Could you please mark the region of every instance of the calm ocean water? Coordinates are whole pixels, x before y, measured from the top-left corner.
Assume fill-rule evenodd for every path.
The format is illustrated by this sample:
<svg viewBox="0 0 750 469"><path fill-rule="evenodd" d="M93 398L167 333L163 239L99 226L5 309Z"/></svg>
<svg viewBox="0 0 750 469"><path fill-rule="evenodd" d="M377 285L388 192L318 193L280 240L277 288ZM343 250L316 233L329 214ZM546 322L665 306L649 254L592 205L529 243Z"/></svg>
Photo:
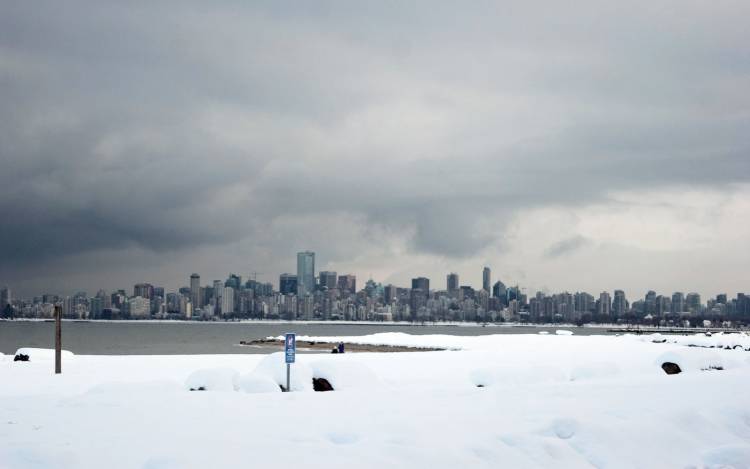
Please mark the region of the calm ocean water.
<svg viewBox="0 0 750 469"><path fill-rule="evenodd" d="M66 322L62 326L63 348L77 354L120 355L145 354L237 354L268 353L279 349L272 347L240 347L239 342L280 335L289 331L303 335L326 336L345 336L364 335L382 332L403 332L411 334L445 334L467 336L494 334L535 334L544 329L552 333L557 329L571 330L577 335L607 334L605 329L566 327L496 327L433 325L389 325L356 324L254 323L191 323L179 322L169 323L147 322ZM54 348L54 322L0 321L0 353L11 354L21 347Z"/></svg>

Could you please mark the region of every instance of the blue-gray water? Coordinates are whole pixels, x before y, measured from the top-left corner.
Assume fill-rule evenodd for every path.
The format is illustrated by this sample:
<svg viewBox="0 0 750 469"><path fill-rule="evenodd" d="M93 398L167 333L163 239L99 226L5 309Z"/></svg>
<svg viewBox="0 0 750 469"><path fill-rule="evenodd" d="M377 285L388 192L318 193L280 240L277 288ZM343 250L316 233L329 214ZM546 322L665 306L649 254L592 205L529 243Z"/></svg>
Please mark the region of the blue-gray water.
<svg viewBox="0 0 750 469"><path fill-rule="evenodd" d="M244 347L238 345L240 341L247 341L294 332L301 335L336 336L364 335L382 332L403 332L411 334L446 334L466 336L493 334L507 334L536 333L545 329L553 333L557 329L570 329L577 335L606 334L606 329L563 327L538 328L534 327L468 327L437 325L415 326L405 325L340 324L268 323L209 323L103 322L74 322L64 321L62 328L63 349L79 354L120 355L143 354L214 354L237 353L267 353L278 349L271 347ZM0 353L11 354L21 347L54 348L54 322L0 321Z"/></svg>

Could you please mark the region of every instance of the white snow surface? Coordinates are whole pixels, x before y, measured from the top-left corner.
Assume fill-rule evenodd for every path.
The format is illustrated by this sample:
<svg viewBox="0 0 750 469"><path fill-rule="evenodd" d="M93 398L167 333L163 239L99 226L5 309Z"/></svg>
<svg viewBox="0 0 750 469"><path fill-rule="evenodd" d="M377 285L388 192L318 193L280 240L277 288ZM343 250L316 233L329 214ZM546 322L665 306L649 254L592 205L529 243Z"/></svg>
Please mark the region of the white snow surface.
<svg viewBox="0 0 750 469"><path fill-rule="evenodd" d="M278 392L287 377L282 355L102 356L77 355L63 362L63 375L54 375L51 361L13 362L10 355L0 362L0 468L148 468L265 467L287 464L309 468L400 468L511 467L515 468L750 467L750 367L750 352L721 345L747 340L742 337L667 337L667 343L654 343L649 336L490 335L477 337L407 335L389 333L355 338L331 337L311 340L446 348L450 351L403 353L298 354L292 368L292 393ZM323 393L312 392L312 377L328 379L336 391ZM677 362L685 372L667 376L661 368L662 361ZM188 392L190 385L205 385L208 392Z"/></svg>

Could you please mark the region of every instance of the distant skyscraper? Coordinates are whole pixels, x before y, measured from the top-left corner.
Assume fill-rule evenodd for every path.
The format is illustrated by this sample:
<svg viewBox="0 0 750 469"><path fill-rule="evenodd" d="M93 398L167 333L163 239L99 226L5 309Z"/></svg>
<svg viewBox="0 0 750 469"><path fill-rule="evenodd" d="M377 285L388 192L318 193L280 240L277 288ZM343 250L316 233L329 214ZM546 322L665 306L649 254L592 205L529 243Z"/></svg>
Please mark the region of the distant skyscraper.
<svg viewBox="0 0 750 469"><path fill-rule="evenodd" d="M224 286L230 287L236 289L234 290L239 290L242 284L241 276L234 274L230 274L227 280L225 281Z"/></svg>
<svg viewBox="0 0 750 469"><path fill-rule="evenodd" d="M394 285L390 284L384 287L384 304L392 304L397 298L397 289Z"/></svg>
<svg viewBox="0 0 750 469"><path fill-rule="evenodd" d="M429 279L424 277L420 277L416 278L412 278L412 289L419 289L424 291L425 292L429 292Z"/></svg>
<svg viewBox="0 0 750 469"><path fill-rule="evenodd" d="M597 306L597 313L601 316L609 316L611 312L611 295L607 292L601 292L599 300Z"/></svg>
<svg viewBox="0 0 750 469"><path fill-rule="evenodd" d="M297 276L292 274L286 273L280 274L279 285L279 292L284 295L292 294L296 294L298 286Z"/></svg>
<svg viewBox="0 0 750 469"><path fill-rule="evenodd" d="M134 286L134 296L139 296L143 298L150 299L154 297L154 288L152 284L146 283L139 283Z"/></svg>
<svg viewBox="0 0 750 469"><path fill-rule="evenodd" d="M234 289L230 287L222 287L221 304L221 309L222 315L230 315L234 314Z"/></svg>
<svg viewBox="0 0 750 469"><path fill-rule="evenodd" d="M674 292L672 296L671 305L671 313L681 313L687 311L685 301L685 297L684 293L680 292Z"/></svg>
<svg viewBox="0 0 750 469"><path fill-rule="evenodd" d="M485 266L483 270L483 279L482 288L489 293L490 291L491 293L491 270L489 267Z"/></svg>
<svg viewBox="0 0 750 469"><path fill-rule="evenodd" d="M338 288L342 293L347 292L352 294L356 293L356 276L349 274L347 275L343 275L339 276L338 281Z"/></svg>
<svg viewBox="0 0 750 469"><path fill-rule="evenodd" d="M329 271L321 271L319 275L320 281L320 285L321 289L326 288L329 290L335 289L338 287L337 282L337 272Z"/></svg>
<svg viewBox="0 0 750 469"><path fill-rule="evenodd" d="M0 312L1 314L3 309L8 305L12 304L12 296L11 289L6 286L0 292Z"/></svg>
<svg viewBox="0 0 750 469"><path fill-rule="evenodd" d="M497 281L493 286L492 293L493 297L500 299L503 305L507 305L506 296L506 286L501 281Z"/></svg>
<svg viewBox="0 0 750 469"><path fill-rule="evenodd" d="M619 317L625 315L627 312L627 302L624 291L620 290L615 290L614 294L614 298L613 302L612 309L613 314Z"/></svg>
<svg viewBox="0 0 750 469"><path fill-rule="evenodd" d="M315 287L315 252L307 251L297 253L297 285L298 295L303 295L313 292Z"/></svg>
<svg viewBox="0 0 750 469"><path fill-rule="evenodd" d="M687 294L686 299L686 305L688 310L693 313L696 314L701 312L701 299L699 293L692 292Z"/></svg>
<svg viewBox="0 0 750 469"><path fill-rule="evenodd" d="M213 280L213 300L212 305L220 309L221 303L220 305L221 298L223 294L223 290L224 286L222 280Z"/></svg>
<svg viewBox="0 0 750 469"><path fill-rule="evenodd" d="M200 277L198 273L193 273L190 277L190 297L192 305L192 308L197 309L201 307L202 303L200 281Z"/></svg>
<svg viewBox="0 0 750 469"><path fill-rule="evenodd" d="M645 314L654 314L656 311L656 292L652 290L647 292L645 299Z"/></svg>
<svg viewBox="0 0 750 469"><path fill-rule="evenodd" d="M450 296L454 297L458 295L457 294L459 289L459 277L457 273L449 273L447 276L447 290Z"/></svg>

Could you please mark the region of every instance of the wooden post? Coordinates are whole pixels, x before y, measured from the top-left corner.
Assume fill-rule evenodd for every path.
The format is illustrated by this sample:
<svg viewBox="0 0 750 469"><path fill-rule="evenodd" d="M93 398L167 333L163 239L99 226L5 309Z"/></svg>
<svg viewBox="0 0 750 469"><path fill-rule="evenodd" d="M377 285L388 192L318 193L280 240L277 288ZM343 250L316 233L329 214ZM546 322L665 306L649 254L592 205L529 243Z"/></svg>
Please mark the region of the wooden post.
<svg viewBox="0 0 750 469"><path fill-rule="evenodd" d="M61 327L62 311L61 306L55 306L55 374L61 374Z"/></svg>

